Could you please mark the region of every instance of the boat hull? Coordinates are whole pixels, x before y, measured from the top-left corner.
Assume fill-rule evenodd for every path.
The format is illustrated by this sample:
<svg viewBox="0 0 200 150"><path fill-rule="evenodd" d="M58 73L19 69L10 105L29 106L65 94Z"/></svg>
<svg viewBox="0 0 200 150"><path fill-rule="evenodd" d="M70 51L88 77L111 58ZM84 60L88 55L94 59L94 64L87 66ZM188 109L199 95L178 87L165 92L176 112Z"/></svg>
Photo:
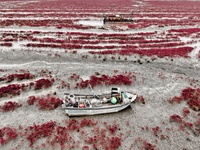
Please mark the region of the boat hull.
<svg viewBox="0 0 200 150"><path fill-rule="evenodd" d="M66 100L63 101L63 105L62 106L65 110L66 114L69 116L76 116L95 115L104 114L118 112L128 107L137 97L137 95L130 92L119 92L119 89L115 88L113 88L111 94L93 95L71 94L65 93L66 96L67 94ZM76 103L72 103L74 102L74 98L77 98Z"/></svg>
<svg viewBox="0 0 200 150"><path fill-rule="evenodd" d="M83 108L67 107L65 110L65 111L68 116L78 116L93 115L105 114L110 113L118 112L126 108L130 105L130 103L127 103L123 104L118 104L110 106L97 107L87 108Z"/></svg>

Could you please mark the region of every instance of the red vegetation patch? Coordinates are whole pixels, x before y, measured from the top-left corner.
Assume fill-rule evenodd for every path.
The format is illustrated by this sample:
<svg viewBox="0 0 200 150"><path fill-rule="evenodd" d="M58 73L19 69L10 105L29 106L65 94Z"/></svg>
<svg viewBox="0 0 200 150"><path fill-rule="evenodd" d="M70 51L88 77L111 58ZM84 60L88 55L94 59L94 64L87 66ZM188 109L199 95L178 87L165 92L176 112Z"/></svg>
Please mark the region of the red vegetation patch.
<svg viewBox="0 0 200 150"><path fill-rule="evenodd" d="M142 145L143 149L148 150L154 150L156 146L150 143L145 140L143 142L143 147Z"/></svg>
<svg viewBox="0 0 200 150"><path fill-rule="evenodd" d="M61 84L56 88L61 89L68 87L66 88L70 89L70 83L68 83L65 81L61 80Z"/></svg>
<svg viewBox="0 0 200 150"><path fill-rule="evenodd" d="M13 74L9 75L6 77L4 77L4 80L8 81L6 82L11 82L16 79L19 80L29 79L33 79L35 76L29 73L23 73L21 74Z"/></svg>
<svg viewBox="0 0 200 150"><path fill-rule="evenodd" d="M187 128L192 129L193 127L193 123L187 122L183 120L183 118L176 114L171 116L170 117L170 122L175 122L179 124L179 128L180 130L184 130L184 128Z"/></svg>
<svg viewBox="0 0 200 150"><path fill-rule="evenodd" d="M184 107L182 111L184 117L188 117L188 114L190 114L190 110L186 107Z"/></svg>
<svg viewBox="0 0 200 150"><path fill-rule="evenodd" d="M48 98L43 98L38 100L38 105L40 109L47 110L51 110L56 108L61 105L62 105L62 100L58 99L60 98L50 97L46 97Z"/></svg>
<svg viewBox="0 0 200 150"><path fill-rule="evenodd" d="M44 88L42 87L46 88L51 87L54 81L53 77L52 79L40 79L36 81L34 89L37 90Z"/></svg>
<svg viewBox="0 0 200 150"><path fill-rule="evenodd" d="M194 110L199 111L200 109L200 100L192 99L193 100L188 101L188 105Z"/></svg>
<svg viewBox="0 0 200 150"><path fill-rule="evenodd" d="M75 131L73 130L79 131L80 128L79 123L76 119L72 119L71 121L70 119L68 123L67 121L67 129L71 131Z"/></svg>
<svg viewBox="0 0 200 150"><path fill-rule="evenodd" d="M199 88L195 89L189 87L187 88L182 90L181 95L182 96L176 96L168 101L171 103L174 103L175 102L179 103L183 101L186 101L187 103L190 107L191 108L196 111L199 111L200 109L200 90Z"/></svg>
<svg viewBox="0 0 200 150"><path fill-rule="evenodd" d="M183 95L183 98L187 99L191 99L198 98L198 97L200 93L200 89L198 88L199 89L194 89L189 87L187 88L182 90L181 95L182 97Z"/></svg>
<svg viewBox="0 0 200 150"><path fill-rule="evenodd" d="M15 96L16 95L20 95L20 91L21 87L19 84L11 84L7 86L5 86L0 88L0 98L3 97L7 97L5 96L11 95Z"/></svg>
<svg viewBox="0 0 200 150"><path fill-rule="evenodd" d="M12 47L12 43L0 43L0 46Z"/></svg>
<svg viewBox="0 0 200 150"><path fill-rule="evenodd" d="M152 129L155 136L158 136L158 133L161 133L163 131L160 129L161 128L157 126L153 128Z"/></svg>
<svg viewBox="0 0 200 150"><path fill-rule="evenodd" d="M186 101L190 108L191 108L196 111L199 111L200 109L200 90L198 87L197 89L188 87L188 88L183 89L180 96L176 96L168 101L173 104L174 102L181 103L182 101ZM174 122L178 123L179 127L179 130L185 130L183 129L187 128L191 130L192 130L195 135L200 135L200 130L197 128L195 128L195 126L197 127L197 122L188 122L185 120L180 116L176 114L171 116L170 117L170 122ZM182 113L186 120L188 117L188 116L191 112L189 108L188 107L184 107L182 110Z"/></svg>
<svg viewBox="0 0 200 150"><path fill-rule="evenodd" d="M88 144L92 144L93 149L98 149L100 148L105 149L114 150L120 147L121 145L121 137L119 136L111 136L113 137L108 136L105 129L101 129L97 128L93 131L94 136L90 136L86 138L84 142Z"/></svg>
<svg viewBox="0 0 200 150"><path fill-rule="evenodd" d="M178 116L180 115L175 114L171 116L170 117L170 122L182 123L183 122L182 117Z"/></svg>
<svg viewBox="0 0 200 150"><path fill-rule="evenodd" d="M98 76L92 75L89 80L82 80L81 82L77 83L76 88L85 88L89 86L89 84L93 87L100 85L127 85L131 85L136 79L136 77L131 73L127 73L129 74L123 74L115 75L111 76L103 74L104 75Z"/></svg>
<svg viewBox="0 0 200 150"><path fill-rule="evenodd" d="M60 106L61 104L62 106L62 100L61 100L58 98L51 96L48 94L47 97L43 98L45 97L40 97L30 96L27 101L28 105L34 105L35 102L37 102L37 104L40 109L47 110L52 110Z"/></svg>
<svg viewBox="0 0 200 150"><path fill-rule="evenodd" d="M116 136L117 137L112 137L108 139L109 143L109 145L108 149L113 150L114 150L118 149L121 145L121 138Z"/></svg>
<svg viewBox="0 0 200 150"><path fill-rule="evenodd" d="M0 145L2 145L9 142L10 141L16 139L18 135L16 131L17 130L9 127L3 127L5 128L1 128L0 131Z"/></svg>
<svg viewBox="0 0 200 150"><path fill-rule="evenodd" d="M84 146L83 145L82 150L89 150L89 146Z"/></svg>
<svg viewBox="0 0 200 150"><path fill-rule="evenodd" d="M106 125L106 127L110 132L111 134L115 134L117 130L120 130L119 125L114 124L112 125Z"/></svg>
<svg viewBox="0 0 200 150"><path fill-rule="evenodd" d="M143 96L138 96L134 102L134 103L137 102L144 104L145 104L145 100Z"/></svg>
<svg viewBox="0 0 200 150"><path fill-rule="evenodd" d="M68 141L69 142L73 143L73 140L71 136L70 135L70 131L68 127L70 125L65 126L61 126L56 123L57 122L51 121L50 122L44 123L40 125L34 125L27 128L26 129L26 136L29 142L30 142L30 146L33 147L33 146L38 140L42 138L46 138L46 143L51 144L52 146L56 146L54 145L58 144L62 147L65 147L65 145ZM69 143L68 145L70 145Z"/></svg>
<svg viewBox="0 0 200 150"><path fill-rule="evenodd" d="M169 30L169 32L173 32L184 33L191 34L200 32L200 28L187 28L185 29L173 29Z"/></svg>
<svg viewBox="0 0 200 150"><path fill-rule="evenodd" d="M138 138L137 138L134 140L136 145L138 145L136 146L140 148L138 149L151 150L155 150L156 148L156 146L150 143L145 140L140 138L139 136Z"/></svg>
<svg viewBox="0 0 200 150"><path fill-rule="evenodd" d="M39 99L34 96L29 96L27 101L28 105L34 105L34 103L38 100L36 99Z"/></svg>
<svg viewBox="0 0 200 150"><path fill-rule="evenodd" d="M142 50L131 49L117 50L112 50L96 51L98 52L94 51L90 51L91 54L100 54L105 55L112 54L127 55L138 54L142 56L153 56L155 55L161 58L168 56L169 57L187 57L185 58L189 57L188 54L188 53L192 51L194 49L191 47L180 47L178 48L168 48L158 49L154 48L156 49Z"/></svg>
<svg viewBox="0 0 200 150"><path fill-rule="evenodd" d="M188 122L184 122L183 127L183 128L186 127L190 129L193 127L193 123Z"/></svg>
<svg viewBox="0 0 200 150"><path fill-rule="evenodd" d="M72 80L78 81L79 78L80 80L80 75L78 75L75 73L73 74L68 78Z"/></svg>
<svg viewBox="0 0 200 150"><path fill-rule="evenodd" d="M97 124L98 123L94 121L89 119L83 118L80 123L80 127L82 128L83 127L87 127L85 126L89 127L93 126Z"/></svg>
<svg viewBox="0 0 200 150"><path fill-rule="evenodd" d="M27 139L28 140L30 141L30 145L33 145L39 138L51 136L53 133L54 128L55 130L55 124L56 126L55 122L52 121L45 123L41 125L35 125L34 123L34 125L27 128L26 131L31 132L26 134L28 134Z"/></svg>
<svg viewBox="0 0 200 150"><path fill-rule="evenodd" d="M200 109L200 90L199 88L195 89L189 88L185 88L187 89L182 90L181 96L185 99L190 107L194 110L199 111Z"/></svg>
<svg viewBox="0 0 200 150"><path fill-rule="evenodd" d="M200 129L200 117L196 120L195 125L196 126Z"/></svg>
<svg viewBox="0 0 200 150"><path fill-rule="evenodd" d="M5 102L4 105L0 106L0 109L4 112L12 111L16 109L17 108L22 106L22 104L18 104L17 102L13 102L9 101L10 102Z"/></svg>
<svg viewBox="0 0 200 150"><path fill-rule="evenodd" d="M176 96L171 99L169 99L169 101L172 105L175 101L177 103L181 103L183 101L183 97L180 97Z"/></svg>
<svg viewBox="0 0 200 150"><path fill-rule="evenodd" d="M55 130L56 130L55 134L51 142L51 143L53 147L56 143L60 144L61 147L64 147L64 144L68 142L70 139L70 137L68 131L66 127L58 126L57 126Z"/></svg>

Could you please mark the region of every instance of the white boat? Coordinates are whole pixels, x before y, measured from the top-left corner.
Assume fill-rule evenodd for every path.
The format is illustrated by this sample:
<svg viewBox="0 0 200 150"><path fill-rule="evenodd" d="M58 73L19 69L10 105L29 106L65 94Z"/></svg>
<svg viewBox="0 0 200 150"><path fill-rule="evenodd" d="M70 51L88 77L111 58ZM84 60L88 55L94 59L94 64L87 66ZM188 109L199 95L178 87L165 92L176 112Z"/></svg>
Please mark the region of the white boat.
<svg viewBox="0 0 200 150"><path fill-rule="evenodd" d="M77 116L94 115L110 113L118 112L128 107L137 97L137 95L130 92L120 91L120 89L118 88L112 88L111 93L107 94L96 95L94 94L89 95L79 94L73 94L65 93L66 96L62 106L65 110L66 114L70 116Z"/></svg>
<svg viewBox="0 0 200 150"><path fill-rule="evenodd" d="M131 18L126 18L122 15L111 15L109 16L104 16L103 19L104 24L106 23L110 23L113 22L111 23L115 22L119 22L117 23L122 22L131 22L135 21Z"/></svg>

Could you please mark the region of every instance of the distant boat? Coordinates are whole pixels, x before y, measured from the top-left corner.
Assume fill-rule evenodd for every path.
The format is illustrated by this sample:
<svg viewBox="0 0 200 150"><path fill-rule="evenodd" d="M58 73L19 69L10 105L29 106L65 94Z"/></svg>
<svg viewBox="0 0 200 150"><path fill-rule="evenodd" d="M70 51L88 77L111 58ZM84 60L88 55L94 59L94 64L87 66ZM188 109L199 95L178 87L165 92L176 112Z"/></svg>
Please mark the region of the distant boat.
<svg viewBox="0 0 200 150"><path fill-rule="evenodd" d="M65 110L66 114L70 116L77 116L94 115L111 113L118 112L128 107L137 97L137 95L130 92L120 91L120 89L118 88L112 88L111 93L107 94L98 95L92 94L88 95L80 94L73 94L65 93L66 96L62 106Z"/></svg>
<svg viewBox="0 0 200 150"><path fill-rule="evenodd" d="M104 25L105 23L114 22L131 22L135 21L131 18L125 18L121 15L111 15L109 16L104 16L103 19Z"/></svg>

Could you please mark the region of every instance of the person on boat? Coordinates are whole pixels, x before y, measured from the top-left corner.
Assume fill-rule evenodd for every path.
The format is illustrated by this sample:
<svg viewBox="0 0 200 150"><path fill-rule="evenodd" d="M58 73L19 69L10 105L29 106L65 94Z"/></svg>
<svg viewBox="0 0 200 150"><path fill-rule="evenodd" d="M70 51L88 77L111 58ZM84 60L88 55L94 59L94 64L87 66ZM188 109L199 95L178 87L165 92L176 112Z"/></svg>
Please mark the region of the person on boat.
<svg viewBox="0 0 200 150"><path fill-rule="evenodd" d="M110 101L112 104L117 104L117 100L116 97L112 97Z"/></svg>
<svg viewBox="0 0 200 150"><path fill-rule="evenodd" d="M75 100L75 95L71 94L68 96L69 105L70 104L74 107L78 107L78 103L76 99Z"/></svg>
<svg viewBox="0 0 200 150"><path fill-rule="evenodd" d="M70 103L69 96L66 96L64 100L63 99L63 103L66 107L71 106L73 105Z"/></svg>
<svg viewBox="0 0 200 150"><path fill-rule="evenodd" d="M113 87L111 90L111 103L114 104L122 102L121 94L120 89L121 88L117 88ZM115 103L115 101L116 101L116 102Z"/></svg>
<svg viewBox="0 0 200 150"><path fill-rule="evenodd" d="M111 97L111 101L109 101L113 104L121 103L122 101L120 94L116 94L115 96Z"/></svg>
<svg viewBox="0 0 200 150"><path fill-rule="evenodd" d="M116 96L117 101L118 103L122 102L121 94L119 92Z"/></svg>

